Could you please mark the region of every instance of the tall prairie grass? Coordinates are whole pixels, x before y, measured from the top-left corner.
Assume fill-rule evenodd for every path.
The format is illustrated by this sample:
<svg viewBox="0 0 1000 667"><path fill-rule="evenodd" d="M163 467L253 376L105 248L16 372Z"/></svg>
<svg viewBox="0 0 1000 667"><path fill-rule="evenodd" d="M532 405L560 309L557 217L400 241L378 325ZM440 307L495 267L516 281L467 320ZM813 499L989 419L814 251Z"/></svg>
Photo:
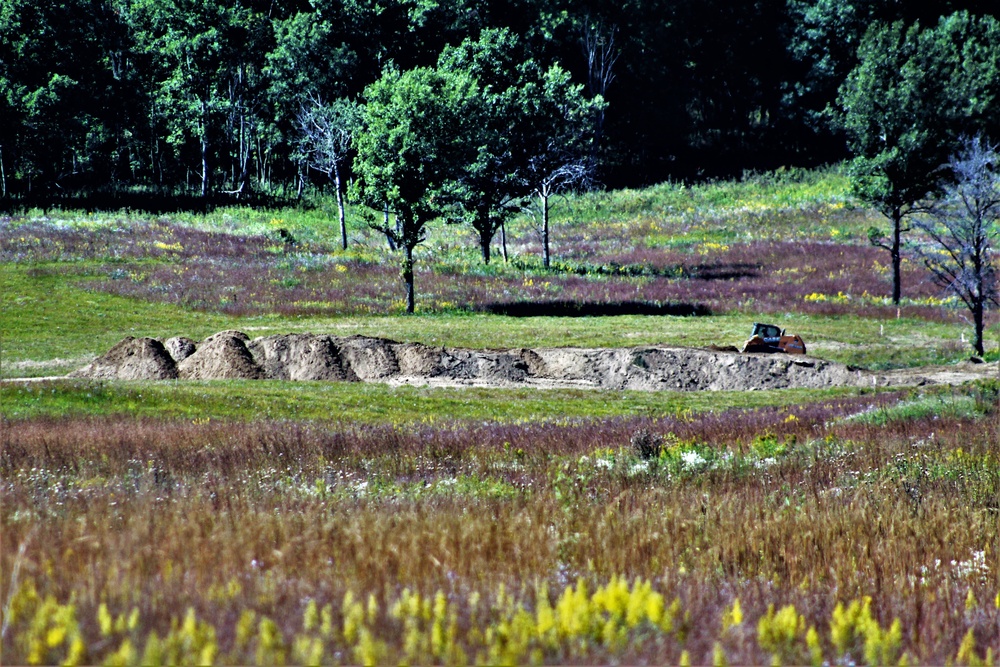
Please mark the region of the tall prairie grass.
<svg viewBox="0 0 1000 667"><path fill-rule="evenodd" d="M351 426L289 421L252 423L122 418L41 418L0 423L0 507L4 659L10 663L63 661L136 663L177 659L229 662L513 662L748 663L814 661L972 663L1000 644L1000 463L995 444L1000 438L994 391L988 386L969 394L973 406L952 416L907 412L908 394L840 398L817 404L648 419L629 418L556 424L452 424L433 427ZM638 432L657 444L641 450L633 445Z"/></svg>

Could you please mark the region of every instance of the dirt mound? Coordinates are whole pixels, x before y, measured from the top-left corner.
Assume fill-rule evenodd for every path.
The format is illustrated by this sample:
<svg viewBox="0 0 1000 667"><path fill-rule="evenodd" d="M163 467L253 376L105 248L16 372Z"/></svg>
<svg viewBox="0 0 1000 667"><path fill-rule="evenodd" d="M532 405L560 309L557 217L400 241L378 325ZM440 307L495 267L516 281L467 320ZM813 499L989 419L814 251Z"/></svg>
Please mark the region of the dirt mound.
<svg viewBox="0 0 1000 667"><path fill-rule="evenodd" d="M248 338L245 334L235 335L240 332L223 332L209 337L199 345L194 353L177 364L179 377L183 379L205 380L210 379L265 379L265 373L255 361L246 344Z"/></svg>
<svg viewBox="0 0 1000 667"><path fill-rule="evenodd" d="M432 347L417 343L398 343L391 346L400 374L405 376L422 377L437 377L446 372L445 358L449 355L445 348Z"/></svg>
<svg viewBox="0 0 1000 667"><path fill-rule="evenodd" d="M346 364L337 345L331 336L315 336L307 334L294 334L292 335L276 335L254 339L247 347L254 360L268 379L303 381L358 381L358 377L350 366Z"/></svg>
<svg viewBox="0 0 1000 667"><path fill-rule="evenodd" d="M218 339L223 338L237 338L245 343L249 343L251 339L246 333L236 330L226 330L211 335L203 340L201 344L204 345L209 344Z"/></svg>
<svg viewBox="0 0 1000 667"><path fill-rule="evenodd" d="M102 379L153 380L176 379L178 375L178 368L173 358L160 341L152 338L144 338L126 337L103 355L83 368L71 374L71 377Z"/></svg>
<svg viewBox="0 0 1000 667"><path fill-rule="evenodd" d="M398 359L394 348L400 344L387 339L359 336L352 336L345 338L338 338L338 344L342 357L360 380L383 380L398 375L400 371Z"/></svg>
<svg viewBox="0 0 1000 667"><path fill-rule="evenodd" d="M556 388L571 387L617 390L670 391L726 390L745 391L764 389L905 385L963 381L996 372L995 365L983 365L979 368L945 369L934 373L912 371L875 374L808 357L777 354L742 354L719 348L693 349L656 346L608 349L554 348L503 350L477 350L437 347L361 336L341 337L305 334L277 335L251 339L238 330L216 333L198 344L186 338L171 338L165 345L151 338L127 338L73 376L112 379L261 379L335 381L375 381L396 384Z"/></svg>
<svg viewBox="0 0 1000 667"><path fill-rule="evenodd" d="M183 337L173 337L168 339L164 342L164 346L175 362L179 362L194 354L197 348L196 342L189 338Z"/></svg>

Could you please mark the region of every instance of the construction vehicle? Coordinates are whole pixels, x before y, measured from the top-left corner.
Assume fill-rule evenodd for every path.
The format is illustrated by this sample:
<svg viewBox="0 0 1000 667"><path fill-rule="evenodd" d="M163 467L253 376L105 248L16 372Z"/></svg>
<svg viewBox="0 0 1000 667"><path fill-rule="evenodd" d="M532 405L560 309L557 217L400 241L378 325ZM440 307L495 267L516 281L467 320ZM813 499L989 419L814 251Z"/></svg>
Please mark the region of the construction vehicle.
<svg viewBox="0 0 1000 667"><path fill-rule="evenodd" d="M771 353L806 354L806 347L802 338L797 335L786 335L786 331L774 325L758 323L754 323L753 331L749 339L745 342L741 353Z"/></svg>

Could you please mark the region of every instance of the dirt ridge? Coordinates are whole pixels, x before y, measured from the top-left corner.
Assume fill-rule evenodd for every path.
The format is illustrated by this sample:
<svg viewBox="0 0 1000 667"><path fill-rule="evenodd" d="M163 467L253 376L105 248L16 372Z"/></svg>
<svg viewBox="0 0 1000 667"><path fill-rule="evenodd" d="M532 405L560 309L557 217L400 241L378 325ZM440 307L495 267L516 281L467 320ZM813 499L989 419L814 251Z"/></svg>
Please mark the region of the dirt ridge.
<svg viewBox="0 0 1000 667"><path fill-rule="evenodd" d="M438 347L374 337L301 334L273 335L252 339L240 331L224 331L197 342L182 336L164 340L128 337L93 362L70 375L79 378L139 380L187 379L268 379L302 381L369 382L447 386L473 386L561 388L571 387L613 390L734 391L845 386L882 386L931 383L933 379L916 373L872 373L816 358L771 354L742 354L724 349L647 346L628 348L555 348L480 350Z"/></svg>

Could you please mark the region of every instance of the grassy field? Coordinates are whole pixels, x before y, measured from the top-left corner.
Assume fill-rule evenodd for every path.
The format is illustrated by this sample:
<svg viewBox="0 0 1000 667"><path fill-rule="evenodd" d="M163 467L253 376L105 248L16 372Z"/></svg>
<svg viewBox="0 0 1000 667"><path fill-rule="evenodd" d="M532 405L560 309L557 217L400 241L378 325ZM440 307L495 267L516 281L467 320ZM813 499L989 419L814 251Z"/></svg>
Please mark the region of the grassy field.
<svg viewBox="0 0 1000 667"><path fill-rule="evenodd" d="M1000 383L874 391L855 388L740 392L628 392L424 387L267 381L141 382L44 381L0 383L0 660L8 664L526 664L989 664L1000 650ZM155 217L138 213L32 212L0 221L0 378L59 375L81 366L127 335L202 337L232 327L256 335L307 331L479 348L740 344L754 321L774 321L803 336L816 356L875 369L950 363L969 357L969 326L917 265L907 263L901 308L888 305L887 257L866 245L867 228L881 221L853 201L838 170L748 175L743 181L590 194L566 199L556 208L554 269L542 270L530 218L516 220L509 231L509 260L482 266L472 236L457 226L436 229L418 256L418 314L403 316L397 259L351 210L351 248L339 251L329 203L272 211L233 209ZM516 306L529 315L569 303L620 315L515 317L498 314ZM702 307L699 316L640 315L680 304ZM997 357L997 325L991 319L987 357Z"/></svg>
<svg viewBox="0 0 1000 667"><path fill-rule="evenodd" d="M405 318L397 258L365 223L358 211L351 210L351 247L340 251L329 203L275 211L223 209L208 213L153 217L137 213L29 212L0 223L0 309L0 376L50 376L74 369L128 335L201 337L226 328L239 328L253 335L299 331L375 335L406 341L483 348L503 347L740 344L754 320L774 320L803 336L817 356L875 369L957 361L965 356L971 328L954 302L915 263L904 263L904 300L900 309L888 304L888 257L865 244L866 228L883 222L851 201L845 179L836 171L762 174L742 181L689 187L672 183L644 190L589 194L569 199L555 208L553 269L541 269L536 232L529 217L513 221L509 236L510 261L482 265L473 237L462 227L438 227L418 250L418 316ZM490 314L512 306L537 304L537 314L565 303L587 305L589 312L625 312L615 317L498 317ZM668 309L670 305L699 306L711 317L627 315L636 304ZM997 355L995 321L986 337L990 358ZM278 230L285 230L296 242L284 244Z"/></svg>
<svg viewBox="0 0 1000 667"><path fill-rule="evenodd" d="M58 375L79 368L127 335L163 337L185 335L196 340L225 329L240 329L252 336L297 332L379 336L401 341L485 349L524 348L552 346L611 347L656 344L702 347L711 344L738 345L748 336L752 321L776 319L804 337L813 355L874 369L956 361L969 355L961 339L968 326L956 321L925 320L918 317L867 318L856 316L728 312L705 317L627 315L608 317L508 317L466 312L428 312L409 317L389 315L280 316L265 314L240 316L191 310L180 305L159 303L87 289L87 269L68 272L63 266L48 266L0 265L0 280L10 288L1 295L4 318L1 339L0 378ZM991 355L996 355L996 341L986 340Z"/></svg>

